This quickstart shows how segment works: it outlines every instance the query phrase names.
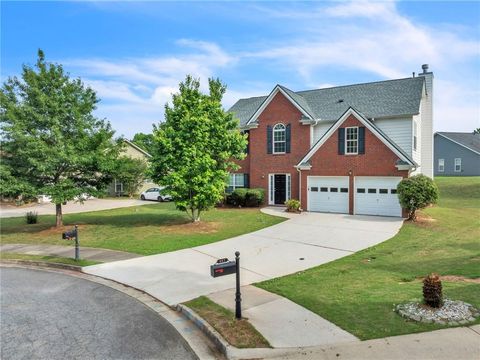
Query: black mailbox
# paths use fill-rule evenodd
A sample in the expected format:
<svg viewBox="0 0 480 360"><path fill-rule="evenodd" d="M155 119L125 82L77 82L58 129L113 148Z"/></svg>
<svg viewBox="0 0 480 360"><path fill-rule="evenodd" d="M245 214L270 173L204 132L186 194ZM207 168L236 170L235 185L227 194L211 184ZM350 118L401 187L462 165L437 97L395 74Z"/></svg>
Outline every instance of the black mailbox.
<svg viewBox="0 0 480 360"><path fill-rule="evenodd" d="M229 261L226 257L225 259L221 259L217 261L218 262L210 266L211 274L212 277L217 277L236 273L236 262L234 261Z"/></svg>
<svg viewBox="0 0 480 360"><path fill-rule="evenodd" d="M62 234L62 239L64 239L68 240L74 238L76 235L76 231L74 230L70 231L64 232Z"/></svg>

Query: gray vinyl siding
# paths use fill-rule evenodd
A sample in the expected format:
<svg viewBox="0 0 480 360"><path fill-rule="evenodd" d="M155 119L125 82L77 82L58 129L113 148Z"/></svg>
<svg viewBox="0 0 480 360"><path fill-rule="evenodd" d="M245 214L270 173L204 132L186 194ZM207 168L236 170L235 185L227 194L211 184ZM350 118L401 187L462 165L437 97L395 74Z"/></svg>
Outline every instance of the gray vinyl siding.
<svg viewBox="0 0 480 360"><path fill-rule="evenodd" d="M412 158L412 144L413 134L412 121L412 117L404 117L402 118L379 119L375 119L374 124L379 128L405 152ZM418 138L418 143L420 140Z"/></svg>
<svg viewBox="0 0 480 360"><path fill-rule="evenodd" d="M435 176L480 176L480 155L475 153L474 152L439 135L434 135L434 172ZM454 158L461 158L461 172L454 172ZM439 172L438 167L439 159L444 159L444 172Z"/></svg>

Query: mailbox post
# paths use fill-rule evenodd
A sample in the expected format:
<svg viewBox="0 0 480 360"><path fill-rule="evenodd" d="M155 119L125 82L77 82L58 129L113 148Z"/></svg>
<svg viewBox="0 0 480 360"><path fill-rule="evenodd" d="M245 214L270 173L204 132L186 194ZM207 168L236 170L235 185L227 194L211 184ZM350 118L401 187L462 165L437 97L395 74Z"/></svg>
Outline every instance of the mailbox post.
<svg viewBox="0 0 480 360"><path fill-rule="evenodd" d="M69 231L62 233L62 239L69 240L73 238L74 238L75 244L75 260L78 261L80 260L79 240L78 235L78 227L79 226L75 225L74 230Z"/></svg>
<svg viewBox="0 0 480 360"><path fill-rule="evenodd" d="M235 304L235 315L236 319L240 319L242 318L241 309L241 302L240 281L240 260L239 258L240 252L238 251L235 252L236 260L236 283Z"/></svg>
<svg viewBox="0 0 480 360"><path fill-rule="evenodd" d="M235 315L236 319L242 319L241 310L241 302L240 279L240 261L239 257L241 252L235 251L235 261L229 261L228 258L219 259L216 263L210 266L211 275L213 278L236 273L236 281L235 304Z"/></svg>

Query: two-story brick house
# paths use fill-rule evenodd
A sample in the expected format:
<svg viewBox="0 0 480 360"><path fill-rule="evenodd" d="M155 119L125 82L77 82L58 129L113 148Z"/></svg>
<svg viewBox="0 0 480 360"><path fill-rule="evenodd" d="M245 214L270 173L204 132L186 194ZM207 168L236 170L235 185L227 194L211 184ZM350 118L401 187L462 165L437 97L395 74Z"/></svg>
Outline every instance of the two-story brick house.
<svg viewBox="0 0 480 360"><path fill-rule="evenodd" d="M433 133L432 90L433 74L428 71L428 65L422 65L423 72L416 77L306 91L294 92L280 85L276 86L268 96L243 99L234 104L230 110L239 119L241 130L249 134L248 157L239 163L241 168L230 176L230 188L243 187L264 188L270 205L282 205L290 198L299 199L304 210L357 214L401 216L402 212L395 189L401 179L417 173L433 177Z"/></svg>

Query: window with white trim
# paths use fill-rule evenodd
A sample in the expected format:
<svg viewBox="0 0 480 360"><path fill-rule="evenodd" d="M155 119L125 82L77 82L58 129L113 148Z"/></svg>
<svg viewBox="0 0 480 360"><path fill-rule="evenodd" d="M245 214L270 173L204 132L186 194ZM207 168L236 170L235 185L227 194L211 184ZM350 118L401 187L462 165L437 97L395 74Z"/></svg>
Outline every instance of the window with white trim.
<svg viewBox="0 0 480 360"><path fill-rule="evenodd" d="M286 151L286 129L285 125L280 123L281 124L276 124L273 129L273 152L274 154L279 153L285 153Z"/></svg>
<svg viewBox="0 0 480 360"><path fill-rule="evenodd" d="M444 159L438 159L438 172L444 172L445 164L445 163Z"/></svg>
<svg viewBox="0 0 480 360"><path fill-rule="evenodd" d="M358 127L347 127L345 131L346 132L345 141L345 154L358 154Z"/></svg>
<svg viewBox="0 0 480 360"><path fill-rule="evenodd" d="M243 173L233 173L229 174L229 183L226 191L229 193L233 192L235 189L240 188L244 188L245 186L245 177Z"/></svg>
<svg viewBox="0 0 480 360"><path fill-rule="evenodd" d="M461 165L461 158L455 158L454 161L454 171L457 172L461 172L462 168L461 170L462 163Z"/></svg>

